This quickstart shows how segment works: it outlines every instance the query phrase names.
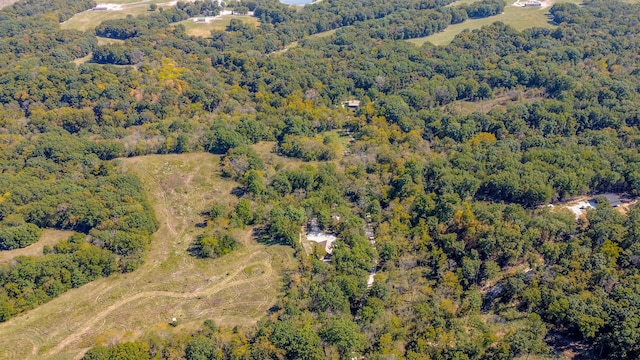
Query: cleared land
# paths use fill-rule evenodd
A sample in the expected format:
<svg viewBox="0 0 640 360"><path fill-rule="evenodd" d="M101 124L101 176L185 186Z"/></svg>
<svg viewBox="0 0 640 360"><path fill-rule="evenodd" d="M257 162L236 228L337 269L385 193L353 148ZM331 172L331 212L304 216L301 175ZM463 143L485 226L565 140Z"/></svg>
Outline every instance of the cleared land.
<svg viewBox="0 0 640 360"><path fill-rule="evenodd" d="M479 29L483 26L491 24L498 21L502 22L520 31L532 27L545 27L550 28L555 26L549 22L548 12L548 8L556 3L562 3L569 2L579 4L583 0L550 0L542 1L545 5L542 7L526 7L516 6L509 0L503 13L489 18L474 19L470 19L462 23L449 26L442 32L425 37L407 40L421 47L426 41L438 46L450 43L455 37L458 34L465 30L472 30ZM477 0L460 0L448 6L455 6L465 4L469 4ZM640 0L626 0L627 3L638 4Z"/></svg>
<svg viewBox="0 0 640 360"><path fill-rule="evenodd" d="M110 20L126 18L127 15L137 16L152 13L149 9L149 4L156 4L160 7L170 7L175 6L175 2L166 2L166 0L145 0L141 1L129 0L111 0L103 2L101 1L98 3L105 3L122 5L119 10L88 10L75 15L70 19L61 24L62 29L73 29L83 31L92 30L102 22L106 20Z"/></svg>
<svg viewBox="0 0 640 360"><path fill-rule="evenodd" d="M429 42L435 45L445 45L451 42L455 36L465 30L474 30L493 23L499 21L511 26L517 30L522 30L533 27L553 27L548 18L548 7L554 3L569 2L578 3L582 0L560 0L556 1L550 0L544 1L546 6L542 8L538 7L526 7L514 6L513 2L509 1L505 8L503 13L492 17L477 19L470 19L462 23L449 26L442 32L425 37L408 40L410 42L420 46L426 42ZM466 0L462 0L458 3L470 3ZM453 4L454 7L458 2Z"/></svg>
<svg viewBox="0 0 640 360"><path fill-rule="evenodd" d="M246 24L253 26L257 26L259 23L259 19L255 17L247 15L221 15L207 22L196 22L190 19L176 23L177 24L182 24L185 28L187 34L192 36L207 37L211 36L211 31L224 31L229 25L232 19L240 19Z"/></svg>
<svg viewBox="0 0 640 360"><path fill-rule="evenodd" d="M68 238L75 232L71 231L64 231L53 229L45 229L43 232L38 242L35 243L24 248L6 251L0 251L0 264L9 262L19 256L38 256L42 255L44 246L49 246L51 247L60 241Z"/></svg>
<svg viewBox="0 0 640 360"><path fill-rule="evenodd" d="M514 91L504 94L497 94L494 98L485 100L475 101L455 101L443 107L448 113L459 115L468 115L475 112L487 113L496 108L501 107L505 109L518 104L535 102L543 98L544 90L530 90L528 91Z"/></svg>
<svg viewBox="0 0 640 360"><path fill-rule="evenodd" d="M113 44L124 43L124 40L107 38L103 37L96 37L98 41L98 45L104 45Z"/></svg>
<svg viewBox="0 0 640 360"><path fill-rule="evenodd" d="M154 236L143 267L131 273L111 276L70 291L52 301L0 325L0 359L64 359L79 358L90 346L111 344L123 340L132 340L151 331L161 336L186 328L194 328L206 319L213 319L220 325L252 324L275 303L281 285L280 270L289 266L293 261L290 248L275 245L269 246L257 243L252 238L250 228L236 234L242 244L235 252L218 259L197 259L187 255L187 249L195 236L203 230L194 226L203 220L201 214L215 201L238 201L230 192L239 184L219 177L219 156L198 153L179 155L154 155L121 160L121 168L140 176L152 202L161 226ZM173 317L177 317L179 325L175 330L167 324Z"/></svg>

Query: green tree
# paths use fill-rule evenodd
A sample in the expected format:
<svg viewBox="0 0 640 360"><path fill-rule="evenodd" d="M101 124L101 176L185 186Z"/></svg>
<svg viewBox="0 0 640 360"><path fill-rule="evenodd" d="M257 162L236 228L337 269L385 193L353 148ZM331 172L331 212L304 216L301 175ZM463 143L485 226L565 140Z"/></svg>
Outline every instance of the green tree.
<svg viewBox="0 0 640 360"><path fill-rule="evenodd" d="M307 327L301 328L295 327L291 322L285 321L279 321L273 327L273 331L270 337L271 342L277 347L286 351L286 359L303 359L316 360L324 359L324 355L320 346L320 337L311 329Z"/></svg>
<svg viewBox="0 0 640 360"><path fill-rule="evenodd" d="M348 359L352 357L353 353L361 352L365 348L366 342L366 338L361 332L357 324L350 320L332 320L326 327L321 330L321 335L322 339L336 346L342 358Z"/></svg>

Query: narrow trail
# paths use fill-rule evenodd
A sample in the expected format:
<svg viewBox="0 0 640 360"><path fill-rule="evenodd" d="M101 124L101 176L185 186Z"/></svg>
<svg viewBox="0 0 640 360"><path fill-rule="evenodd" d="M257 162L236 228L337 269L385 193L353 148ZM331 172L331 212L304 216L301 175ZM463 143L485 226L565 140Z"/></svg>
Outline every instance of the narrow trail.
<svg viewBox="0 0 640 360"><path fill-rule="evenodd" d="M57 346L51 349L46 355L50 356L60 352L70 344L80 339L98 323L106 318L109 314L127 304L140 299L155 297L165 297L187 299L191 299L206 295L212 295L230 286L235 286L253 282L258 278L248 278L235 281L230 281L236 276L242 273L246 269L242 267L229 275L219 283L212 287L203 289L204 290L189 293L185 293L168 291L148 291L137 293L120 300L105 309L96 315L90 320L86 324L81 330L75 332L71 335L59 342ZM270 277L272 273L272 269L269 261L264 261L259 263L264 265L269 270L260 276L262 277ZM249 259L255 257L256 253L249 255Z"/></svg>
<svg viewBox="0 0 640 360"><path fill-rule="evenodd" d="M373 249L376 249L376 243L374 230L372 224L372 220L370 214L366 214L365 232L365 236L370 240L371 245ZM376 259L373 264L372 269L371 269L367 278L367 288L372 288L374 284L375 280L375 276L378 271L378 263Z"/></svg>
<svg viewBox="0 0 640 360"><path fill-rule="evenodd" d="M19 256L37 256L42 255L44 246L52 246L56 244L60 241L67 238L73 234L73 231L67 231L51 229L45 229L39 241L26 247L18 249L10 250L0 251L0 264L9 262Z"/></svg>
<svg viewBox="0 0 640 360"><path fill-rule="evenodd" d="M81 358L89 346L121 341L127 332L138 335L163 327L172 316L177 314L183 324L195 324L208 318L213 318L227 324L251 323L264 313L276 298L280 274L278 270L286 252L275 252L251 239L250 232L243 236L239 250L218 259L200 260L186 254L187 246L197 231L194 225L200 219L201 213L212 200L227 196L236 184L225 180L211 180L206 174L216 173L220 159L210 154L190 154L178 156L155 156L125 159L122 168L140 177L158 218L160 229L154 235L144 263L135 271L100 279L68 292L49 302L0 324L0 359L38 359Z"/></svg>

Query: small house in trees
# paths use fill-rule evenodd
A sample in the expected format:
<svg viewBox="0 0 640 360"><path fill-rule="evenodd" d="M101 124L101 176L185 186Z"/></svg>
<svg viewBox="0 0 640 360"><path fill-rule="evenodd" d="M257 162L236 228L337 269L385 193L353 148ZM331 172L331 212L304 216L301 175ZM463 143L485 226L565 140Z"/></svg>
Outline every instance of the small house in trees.
<svg viewBox="0 0 640 360"><path fill-rule="evenodd" d="M349 100L342 103L343 107L346 107L350 109L356 109L360 107L361 101L359 100Z"/></svg>
<svg viewBox="0 0 640 360"><path fill-rule="evenodd" d="M611 193L607 193L602 195L604 197L604 199L605 197L612 207L617 207L623 204L622 203L620 196L616 194Z"/></svg>
<svg viewBox="0 0 640 360"><path fill-rule="evenodd" d="M337 239L337 238L334 234L327 232L321 230L319 226L317 218L313 217L309 222L307 227L308 229L306 236L307 240L317 243L322 247L327 254L332 254L333 246Z"/></svg>

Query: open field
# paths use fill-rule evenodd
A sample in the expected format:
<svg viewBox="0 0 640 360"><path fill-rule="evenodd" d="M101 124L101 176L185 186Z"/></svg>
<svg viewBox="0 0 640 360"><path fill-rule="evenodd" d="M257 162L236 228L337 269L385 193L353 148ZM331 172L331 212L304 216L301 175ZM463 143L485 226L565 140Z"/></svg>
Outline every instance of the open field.
<svg viewBox="0 0 640 360"><path fill-rule="evenodd" d="M74 59L73 61L76 66L80 65L87 62L92 59L93 53L89 53L89 54L81 58Z"/></svg>
<svg viewBox="0 0 640 360"><path fill-rule="evenodd" d="M478 0L459 0L444 6L447 7L451 7L463 5L468 5Z"/></svg>
<svg viewBox="0 0 640 360"><path fill-rule="evenodd" d="M90 346L111 344L123 340L132 340L147 333L168 334L185 329L193 329L206 319L213 319L220 325L244 325L253 323L275 303L281 285L280 270L289 266L293 260L290 248L275 245L269 246L257 243L252 238L250 228L236 234L242 245L232 253L217 259L196 259L186 253L195 235L202 231L194 226L203 219L200 214L210 206L214 200L233 203L238 200L230 192L238 183L219 178L219 157L209 154L198 153L178 155L154 155L121 160L120 168L140 176L160 222L160 229L155 233L144 264L136 271L97 280L80 288L72 290L46 304L0 324L0 359L66 359L79 358ZM175 329L167 326L174 316L180 325Z"/></svg>
<svg viewBox="0 0 640 360"><path fill-rule="evenodd" d="M476 19L470 19L462 23L451 25L442 32L425 37L408 40L410 42L420 46L426 42L429 42L435 45L445 45L451 42L455 36L466 29L470 30L474 30L493 23L499 21L513 27L517 30L522 30L533 27L553 27L548 18L548 9L554 2L571 2L578 3L582 0L560 0L556 1L550 0L542 1L547 6L541 7L519 7L513 5L513 1L509 0L503 13L492 17ZM460 3L468 3L468 0L461 0ZM451 5L455 6L458 2Z"/></svg>
<svg viewBox="0 0 640 360"><path fill-rule="evenodd" d="M73 29L83 31L92 30L102 22L106 20L122 19L129 15L136 16L153 13L149 9L149 5L154 3L161 7L173 7L174 3L163 0L110 0L106 1L98 1L99 4L105 3L122 5L119 10L89 10L76 14L70 19L61 24L62 29Z"/></svg>
<svg viewBox="0 0 640 360"><path fill-rule="evenodd" d="M314 39L327 37L332 35L335 34L338 29L332 29L334 30L330 30L314 34L309 36L309 38L313 38ZM347 28L350 26L345 26L347 27L341 27L343 28Z"/></svg>
<svg viewBox="0 0 640 360"><path fill-rule="evenodd" d="M308 36L309 39L318 39L331 36L336 33L337 29L332 29L334 30L330 30L321 32ZM298 46L300 42L296 41L289 44L283 49L273 52L272 54L276 55L280 55L287 52L289 50ZM339 28L342 29L350 27L351 26L348 26L344 27Z"/></svg>
<svg viewBox="0 0 640 360"><path fill-rule="evenodd" d="M187 34L192 36L207 37L211 36L211 31L224 31L229 25L232 19L240 19L246 24L254 26L258 26L259 22L259 19L255 17L247 15L222 15L205 23L200 23L196 22L191 19L182 21L175 24L182 24L185 28Z"/></svg>
<svg viewBox="0 0 640 360"><path fill-rule="evenodd" d="M71 231L65 231L53 229L45 229L42 234L38 242L35 243L24 248L6 251L0 251L0 264L6 263L19 256L38 256L42 255L44 246L49 246L51 247L60 241L68 238L75 232Z"/></svg>
<svg viewBox="0 0 640 360"><path fill-rule="evenodd" d="M491 24L498 21L502 22L520 31L532 27L553 27L548 18L548 8L555 3L571 2L578 4L582 2L581 0L546 0L545 7L523 7L513 6L513 1L509 0L503 13L489 18L474 19L470 19L462 23L451 25L442 32L425 37L407 40L421 47L426 41L438 46L450 43L454 38L458 34L466 29L471 30L479 29L483 26ZM464 4L470 4L476 0L460 0L448 6L456 6ZM640 0L625 0L626 3L639 4Z"/></svg>
<svg viewBox="0 0 640 360"><path fill-rule="evenodd" d="M468 115L474 112L489 113L492 109L500 107L507 108L520 104L532 103L541 99L544 97L544 90L529 90L527 91L512 91L505 94L498 94L493 98L485 100L471 101L461 100L455 101L442 107L445 110L449 113L457 115Z"/></svg>
<svg viewBox="0 0 640 360"><path fill-rule="evenodd" d="M100 45L117 44L124 43L124 40L118 39L114 39L103 37L98 37L97 35L98 45Z"/></svg>
<svg viewBox="0 0 640 360"><path fill-rule="evenodd" d="M274 152L273 151L277 144L275 141L264 141L251 145L251 146L261 157L265 165L265 174L274 175L270 173L275 171L273 168L277 166L283 169L295 169L307 165L311 165L316 166L320 164L333 163L336 167L340 168L340 161L344 156L344 151L348 149L349 141L348 137L340 135L340 131L336 130L328 131L324 134L335 134L338 143L337 145L336 156L334 159L326 161L306 161L302 159L284 156Z"/></svg>

